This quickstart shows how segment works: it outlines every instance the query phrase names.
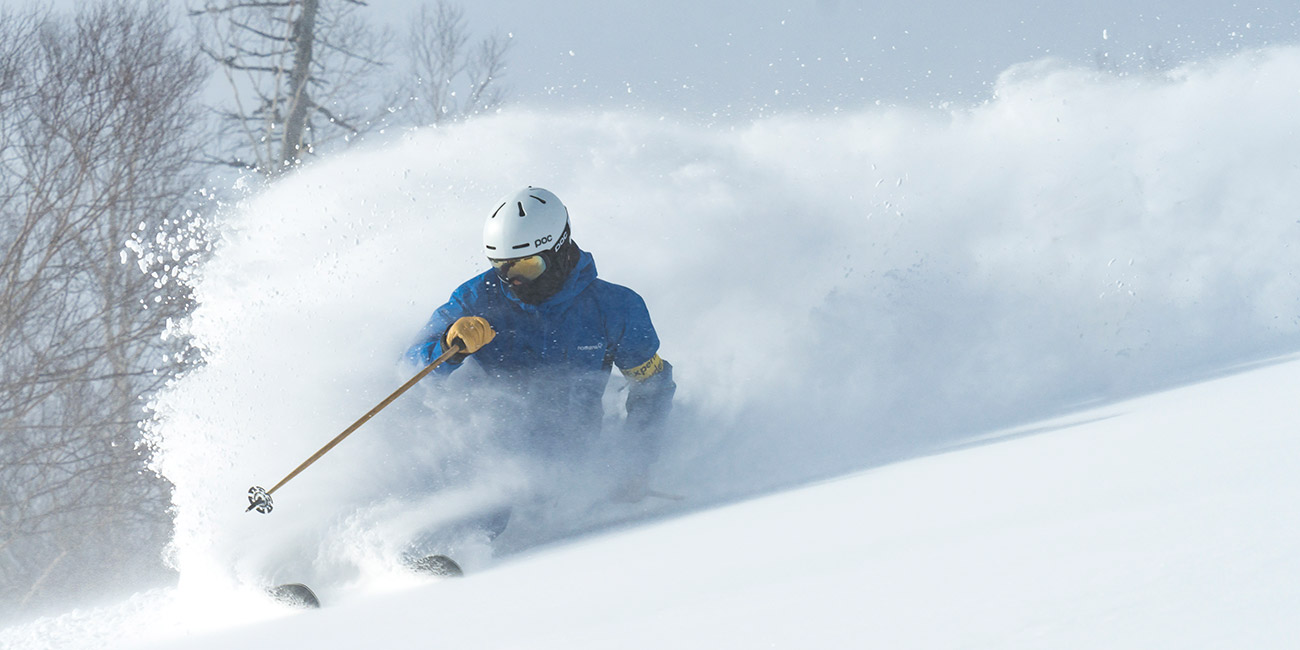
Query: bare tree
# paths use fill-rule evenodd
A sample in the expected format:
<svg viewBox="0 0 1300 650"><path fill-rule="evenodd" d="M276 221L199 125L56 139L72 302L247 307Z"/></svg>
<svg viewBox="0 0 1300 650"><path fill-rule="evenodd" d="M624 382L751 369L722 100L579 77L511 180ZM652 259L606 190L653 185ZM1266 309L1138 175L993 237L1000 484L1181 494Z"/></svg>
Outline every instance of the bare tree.
<svg viewBox="0 0 1300 650"><path fill-rule="evenodd" d="M406 66L389 66L390 46L395 40L387 30L372 28L358 13L368 4L362 0L203 0L201 5L191 4L190 15L197 24L200 47L219 67L228 83L229 99L219 111L221 148L210 161L273 176L323 152L331 143L355 141L371 132L396 123L423 126L475 115L499 105L504 97L500 82L510 41L496 34L473 43L462 10L445 0L426 3L411 15L402 58Z"/></svg>
<svg viewBox="0 0 1300 650"><path fill-rule="evenodd" d="M207 74L196 50L176 38L164 2L111 1L80 9L75 16L0 13L0 283L0 610L10 614L84 590L93 582L129 582L131 576L163 570L160 554L170 529L168 484L146 470L145 451L139 448L142 398L158 388L182 363L159 337L167 318L181 315L189 298L168 277L194 250L178 250L175 258L144 269L122 247L141 233L163 233L185 227L184 203L200 183L197 96Z"/></svg>
<svg viewBox="0 0 1300 650"><path fill-rule="evenodd" d="M383 30L373 30L355 12L367 4L361 0L205 0L201 6L191 6L190 15L195 18L201 50L220 66L231 94L230 106L220 109L226 149L211 158L216 162L272 175L294 166L332 140L357 138L392 102L382 94L379 74L390 38Z"/></svg>
<svg viewBox="0 0 1300 650"><path fill-rule="evenodd" d="M408 120L417 126L434 125L483 113L500 105L504 96L500 81L505 69L505 57L511 41L498 35L491 35L470 46L471 38L462 9L444 0L422 4L410 19L407 41L410 70L404 112Z"/></svg>

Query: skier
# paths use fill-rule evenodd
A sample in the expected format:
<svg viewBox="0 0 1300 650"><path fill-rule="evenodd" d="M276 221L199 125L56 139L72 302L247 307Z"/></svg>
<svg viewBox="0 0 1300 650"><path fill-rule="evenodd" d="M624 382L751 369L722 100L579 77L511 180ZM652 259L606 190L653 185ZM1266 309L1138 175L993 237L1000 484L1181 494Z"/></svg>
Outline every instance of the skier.
<svg viewBox="0 0 1300 650"><path fill-rule="evenodd" d="M456 343L464 350L434 371L438 376L452 373L471 357L483 371L475 395L487 395L503 447L546 462L580 463L589 458L604 418L602 399L613 366L628 380L626 410L618 461L595 469L618 475L605 477L614 487L613 499L636 503L647 496L648 468L657 455L661 434L675 391L671 365L658 355L659 341L643 299L631 289L599 279L593 257L572 241L568 209L555 194L542 188L530 187L512 193L494 204L483 230L484 252L492 268L462 284L430 318L406 356L417 365L426 365ZM506 524L500 520L494 534Z"/></svg>

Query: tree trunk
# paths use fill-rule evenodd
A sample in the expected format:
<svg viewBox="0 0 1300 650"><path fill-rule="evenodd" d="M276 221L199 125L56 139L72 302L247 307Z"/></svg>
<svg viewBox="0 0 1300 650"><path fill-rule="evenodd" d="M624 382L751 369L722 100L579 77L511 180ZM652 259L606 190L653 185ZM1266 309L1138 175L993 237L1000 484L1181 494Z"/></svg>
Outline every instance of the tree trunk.
<svg viewBox="0 0 1300 650"><path fill-rule="evenodd" d="M311 73L315 27L319 4L319 0L303 0L302 13L293 23L294 61L289 78L289 109L286 121L281 156L282 169L286 169L297 164L303 152L308 111L313 107L307 88Z"/></svg>

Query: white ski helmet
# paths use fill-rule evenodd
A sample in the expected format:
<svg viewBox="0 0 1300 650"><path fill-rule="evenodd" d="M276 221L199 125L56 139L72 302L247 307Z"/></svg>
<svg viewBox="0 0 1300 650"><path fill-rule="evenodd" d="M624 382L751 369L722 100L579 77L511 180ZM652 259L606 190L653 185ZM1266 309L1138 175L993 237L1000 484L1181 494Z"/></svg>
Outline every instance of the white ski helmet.
<svg viewBox="0 0 1300 650"><path fill-rule="evenodd" d="M530 187L509 194L503 198L485 222L483 236L485 253L488 258L497 260L521 258L548 251L559 251L569 238L569 224L567 207L553 194L546 189Z"/></svg>

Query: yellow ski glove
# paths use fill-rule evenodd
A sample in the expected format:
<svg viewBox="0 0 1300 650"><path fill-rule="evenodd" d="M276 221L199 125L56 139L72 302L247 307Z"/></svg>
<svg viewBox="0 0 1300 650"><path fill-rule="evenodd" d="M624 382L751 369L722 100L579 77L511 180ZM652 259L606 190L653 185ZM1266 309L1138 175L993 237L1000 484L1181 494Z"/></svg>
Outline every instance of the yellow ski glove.
<svg viewBox="0 0 1300 650"><path fill-rule="evenodd" d="M496 334L486 319L476 316L460 317L451 325L444 336L445 348L459 341L463 351L468 354L476 352L491 341Z"/></svg>

